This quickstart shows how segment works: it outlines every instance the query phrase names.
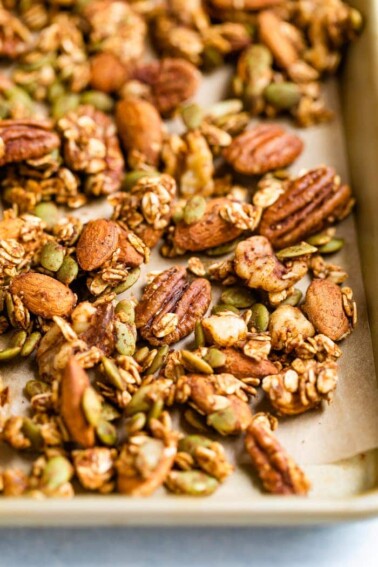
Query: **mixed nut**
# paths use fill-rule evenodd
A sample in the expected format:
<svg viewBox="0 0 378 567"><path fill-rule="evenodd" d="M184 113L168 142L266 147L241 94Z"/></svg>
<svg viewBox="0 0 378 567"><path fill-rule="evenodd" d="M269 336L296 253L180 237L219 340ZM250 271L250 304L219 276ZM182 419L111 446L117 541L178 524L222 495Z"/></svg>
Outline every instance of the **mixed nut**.
<svg viewBox="0 0 378 567"><path fill-rule="evenodd" d="M332 118L322 98L320 79L337 70L343 48L363 28L361 14L340 0L213 0L201 1L79 0L23 2L0 1L0 56L13 65L8 75L0 75L0 187L4 210L0 226L0 331L7 345L0 352L0 364L29 357L36 373L23 390L30 403L25 417L2 412L0 423L1 440L19 452L28 452L34 459L29 471L9 467L0 472L0 489L5 496L70 497L84 490L146 497L162 486L176 494L203 496L212 494L234 470L220 441L225 436L242 436L251 468L269 493L307 495L311 483L275 437L276 416L295 416L330 403L337 387L339 342L352 332L358 319L352 290L343 284L348 276L340 266L326 262L324 256L339 251L345 242L336 236L334 226L351 212L354 202L351 191L331 166L320 166L296 176L286 170L304 150L301 137L270 121L249 125L250 117L287 114L303 127ZM197 90L202 75L226 62L236 62L232 86L236 98L220 102L207 110L190 101ZM141 298L125 292L137 283L154 247L159 247L163 270L148 274ZM111 218L96 217L86 222L68 211L105 198L112 209ZM12 404L12 386L0 383L0 407ZM182 134L171 132L165 118L181 117ZM160 58L145 60L147 35ZM304 297L296 286L305 276L312 278ZM262 396L272 414L259 411ZM179 430L174 425L178 413L185 426Z"/></svg>

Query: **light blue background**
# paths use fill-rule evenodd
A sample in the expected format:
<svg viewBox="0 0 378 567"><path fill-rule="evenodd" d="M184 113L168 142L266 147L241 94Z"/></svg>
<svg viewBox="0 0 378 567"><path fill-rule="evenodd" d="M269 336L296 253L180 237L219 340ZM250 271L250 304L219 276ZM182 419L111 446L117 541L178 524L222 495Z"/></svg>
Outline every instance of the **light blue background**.
<svg viewBox="0 0 378 567"><path fill-rule="evenodd" d="M75 566L128 566L139 567L150 566L169 567L173 566L188 567L258 566L291 567L332 567L336 566L349 567L378 567L378 520L326 527L310 527L294 529L238 528L221 529L201 528L156 529L122 528L90 529L10 529L0 530L0 567L28 566L34 567Z"/></svg>

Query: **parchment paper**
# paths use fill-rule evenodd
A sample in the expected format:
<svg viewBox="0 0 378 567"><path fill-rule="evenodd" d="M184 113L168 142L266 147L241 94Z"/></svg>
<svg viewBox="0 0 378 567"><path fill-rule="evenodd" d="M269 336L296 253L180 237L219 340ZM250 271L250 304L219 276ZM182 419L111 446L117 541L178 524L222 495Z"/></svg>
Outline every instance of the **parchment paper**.
<svg viewBox="0 0 378 567"><path fill-rule="evenodd" d="M299 463L308 465L325 464L348 458L378 447L378 393L368 321L353 218L351 217L338 226L338 235L345 237L346 245L338 255L332 256L332 262L344 266L350 275L346 283L353 288L359 311L359 320L357 328L341 345L343 353L340 363L339 383L332 404L319 411L313 411L299 417L281 420L277 433L285 447ZM333 165L346 182L348 177L344 137L340 116L336 81L331 81L327 87L327 92L331 105L336 111L335 119L332 123L298 131L305 142L305 150L291 169L296 174L303 168L311 168L322 164ZM32 364L28 361L22 364L10 363L0 368L4 381L11 388L11 405L2 409L2 413L23 413L29 405L21 393L25 382L33 376ZM229 72L224 68L203 80L197 99L205 108L227 96ZM97 203L74 213L86 220L99 216L110 216L111 208L104 202ZM172 260L167 261L155 250L148 265L143 270L143 274L153 270L161 270L172 264ZM241 443L237 440L233 442L226 441L227 451L232 452L238 461L241 453ZM140 296L143 275L139 284L124 294L124 298L133 295ZM11 451L2 448L3 462L10 458ZM178 123L169 123L169 128L178 129ZM291 129L295 129L289 122L281 121ZM174 262L186 264L186 258ZM302 290L306 289L307 283L303 281Z"/></svg>

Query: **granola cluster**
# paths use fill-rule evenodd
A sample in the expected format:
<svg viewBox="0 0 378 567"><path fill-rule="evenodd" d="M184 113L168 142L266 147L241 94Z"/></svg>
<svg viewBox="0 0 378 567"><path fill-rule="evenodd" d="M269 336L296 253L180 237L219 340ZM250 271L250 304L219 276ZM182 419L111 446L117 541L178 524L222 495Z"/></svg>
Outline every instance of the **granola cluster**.
<svg viewBox="0 0 378 567"><path fill-rule="evenodd" d="M24 385L29 414L0 418L0 439L14 449L31 456L29 471L8 467L0 472L0 489L5 496L71 497L79 490L146 496L163 486L172 493L199 496L211 495L239 464L229 462L221 441L224 436L242 437L252 467L266 492L307 495L311 483L276 438L277 419L314 411L331 402L337 387L340 343L356 327L357 310L344 268L325 260L344 246L334 227L350 213L354 203L351 191L332 167L319 166L294 176L286 170L302 154L302 137L272 122L249 125L251 116L274 117L285 111L303 127L330 118L321 95L321 78L336 71L344 46L356 37L362 26L360 14L340 0L229 0L149 2L108 0L0 2L0 55L11 62L10 76L0 76L0 186L4 212L0 224L0 332L7 346L0 351L0 366L29 357L36 376ZM204 109L190 100L197 92L201 75L225 62L235 63L233 85L235 97ZM162 269L139 280L153 248L160 249ZM12 387L0 383L0 407L12 403ZM144 60L148 33L159 57ZM188 433L176 429L170 416L177 409ZM89 204L90 217L67 212ZM259 398L264 397L272 414L258 412ZM182 127L174 130L164 119L178 116ZM108 217L99 216L97 207L107 199ZM298 287L306 276L310 281L304 296ZM133 288L138 281L144 285L140 297Z"/></svg>

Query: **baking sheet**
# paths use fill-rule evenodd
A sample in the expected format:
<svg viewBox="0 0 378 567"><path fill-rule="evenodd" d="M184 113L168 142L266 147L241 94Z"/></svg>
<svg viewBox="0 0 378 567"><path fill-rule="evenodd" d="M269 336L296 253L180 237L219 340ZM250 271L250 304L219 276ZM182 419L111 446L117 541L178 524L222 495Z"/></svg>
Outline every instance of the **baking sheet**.
<svg viewBox="0 0 378 567"><path fill-rule="evenodd" d="M332 262L341 264L351 276L346 283L353 288L359 311L359 322L356 330L342 345L343 355L340 361L339 384L332 404L319 411L310 412L302 416L280 421L277 433L283 444L291 454L305 469L313 483L312 496L337 496L357 493L364 488L374 487L376 475L376 461L373 452L365 457L363 462L356 456L378 447L378 391L364 293L357 247L354 221L351 217L338 226L338 234L346 239L346 247L337 255L332 256ZM336 111L333 123L298 131L305 142L305 150L291 169L296 174L302 169L325 164L334 166L344 181L348 179L345 147L336 81L331 81L327 86L327 94L331 107ZM241 466L236 473L212 496L211 500L250 494L260 497L259 487L252 482L241 440L225 440L226 450L232 460ZM9 363L0 368L5 384L10 386L11 404L0 411L5 414L23 414L28 408L28 403L22 393L25 382L33 376L33 369L29 360L21 364ZM205 107L226 97L229 80L229 72L223 68L203 80L197 99ZM112 208L103 201L74 212L86 220L100 216L109 216ZM164 260L155 249L148 265L143 268L143 275L153 270L160 270L172 264L172 260ZM11 449L4 447L1 451L0 461L3 466L21 462ZM122 296L140 295L141 289L140 284ZM328 467L317 466L335 462L355 456L353 460ZM162 488L153 498L165 498L165 492ZM185 264L188 258L177 259L177 263ZM291 129L296 129L286 121L281 121ZM176 130L179 124L175 123L168 126ZM308 285L303 281L302 290ZM141 282L146 281L142 274Z"/></svg>

